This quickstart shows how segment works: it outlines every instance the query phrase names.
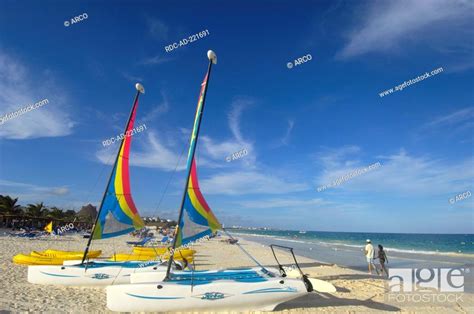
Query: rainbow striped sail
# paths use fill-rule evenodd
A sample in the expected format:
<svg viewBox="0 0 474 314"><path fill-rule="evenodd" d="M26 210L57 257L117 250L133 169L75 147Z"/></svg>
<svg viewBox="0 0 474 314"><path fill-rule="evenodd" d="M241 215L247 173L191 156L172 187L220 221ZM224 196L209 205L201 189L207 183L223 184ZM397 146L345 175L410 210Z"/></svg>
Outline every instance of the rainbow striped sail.
<svg viewBox="0 0 474 314"><path fill-rule="evenodd" d="M183 217L179 226L179 230L177 240L177 247L194 241L207 235L210 235L222 227L218 220L210 208L203 196L200 190L198 180L195 160L193 158L191 173L189 180L187 192L185 197Z"/></svg>
<svg viewBox="0 0 474 314"><path fill-rule="evenodd" d="M212 233L221 228L221 225L206 202L199 188L196 165L194 158L194 153L198 135L203 109L207 83L210 69L201 84L201 89L196 111L193 130L191 136L187 162L187 166L189 177L186 193L184 197L184 202L182 205L182 216L180 221L176 241L176 247L189 243Z"/></svg>
<svg viewBox="0 0 474 314"><path fill-rule="evenodd" d="M106 194L101 205L97 222L94 229L92 239L100 239L109 238L126 234L136 229L140 229L144 227L144 223L140 217L131 195L129 169L129 156L132 137L127 135L132 133L138 102L137 96L133 106L129 122L126 129L124 138L107 188Z"/></svg>

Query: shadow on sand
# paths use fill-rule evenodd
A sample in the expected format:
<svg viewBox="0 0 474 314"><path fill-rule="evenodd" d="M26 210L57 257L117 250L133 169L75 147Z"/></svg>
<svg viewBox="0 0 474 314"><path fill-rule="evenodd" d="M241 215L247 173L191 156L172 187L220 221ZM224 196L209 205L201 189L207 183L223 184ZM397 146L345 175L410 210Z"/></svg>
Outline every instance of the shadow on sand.
<svg viewBox="0 0 474 314"><path fill-rule="evenodd" d="M283 303L279 305L274 309L275 311L288 310L299 308L312 308L346 306L360 306L365 307L376 310L383 311L400 311L401 309L397 307L382 303L373 301L372 299L361 300L345 298L340 298L335 296L331 294L323 293L317 293L313 292L305 296Z"/></svg>

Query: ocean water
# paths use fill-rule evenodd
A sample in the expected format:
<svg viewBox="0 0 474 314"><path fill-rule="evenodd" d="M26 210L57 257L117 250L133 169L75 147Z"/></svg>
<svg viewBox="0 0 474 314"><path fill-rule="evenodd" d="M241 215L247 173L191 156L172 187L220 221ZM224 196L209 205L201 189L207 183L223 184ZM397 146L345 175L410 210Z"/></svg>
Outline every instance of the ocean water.
<svg viewBox="0 0 474 314"><path fill-rule="evenodd" d="M234 236L262 244L262 250L269 250L269 245L274 244L291 247L296 255L308 257L316 261L309 263L299 263L303 270L307 267L317 266L322 263L333 264L354 269L367 273L367 262L363 251L366 239L371 239L377 252L377 243L383 245L388 257L388 262L386 266L389 270L395 268L421 269L454 268L464 270L464 291L474 293L474 272L473 235L392 234L384 233L356 233L334 232L311 232L301 233L297 231L291 231L226 229ZM289 254L284 250L276 250L276 255ZM275 266L275 263L266 266ZM375 259L375 264L380 263Z"/></svg>
<svg viewBox="0 0 474 314"><path fill-rule="evenodd" d="M289 241L311 244L322 244L355 247L357 248L365 246L366 239L370 239L375 248L379 244L392 252L398 252L426 254L474 254L474 234L412 234L390 233L370 233L348 232L330 232L308 231L304 233L298 231L264 230L228 229L230 231L236 233L285 239Z"/></svg>

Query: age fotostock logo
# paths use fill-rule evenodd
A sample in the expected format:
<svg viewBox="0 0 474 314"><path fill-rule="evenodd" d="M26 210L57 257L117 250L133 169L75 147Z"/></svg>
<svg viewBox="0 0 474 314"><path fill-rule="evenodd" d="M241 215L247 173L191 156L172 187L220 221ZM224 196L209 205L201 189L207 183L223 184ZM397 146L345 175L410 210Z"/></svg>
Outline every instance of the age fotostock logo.
<svg viewBox="0 0 474 314"><path fill-rule="evenodd" d="M465 268L393 268L388 270L389 279L388 284L388 300L403 303L409 302L414 303L435 303L456 302L463 301L462 294L464 292L465 274L469 273L469 269Z"/></svg>
<svg viewBox="0 0 474 314"><path fill-rule="evenodd" d="M405 268L393 268L389 270L389 288L390 292L423 292L427 291L431 292L435 291L442 292L464 292L464 276L466 269L460 268L423 268L419 269Z"/></svg>

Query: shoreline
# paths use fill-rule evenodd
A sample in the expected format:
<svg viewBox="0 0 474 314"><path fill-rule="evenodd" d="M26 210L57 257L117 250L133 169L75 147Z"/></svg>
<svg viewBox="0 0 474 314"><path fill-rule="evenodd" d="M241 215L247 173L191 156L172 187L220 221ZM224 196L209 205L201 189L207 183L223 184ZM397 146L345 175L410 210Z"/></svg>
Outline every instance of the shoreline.
<svg viewBox="0 0 474 314"><path fill-rule="evenodd" d="M323 244L315 242L302 241L293 239L285 239L280 237L243 234L232 233L237 236L266 245L272 244L279 244L293 247L299 255L315 259L327 263L334 264L356 270L363 271L367 269L367 266L363 252L363 247L352 246ZM419 254L416 252L407 252L409 253L395 251L385 248L387 253L389 262L388 267L407 268L444 268L461 267L473 269L474 264L474 255L452 255L430 254ZM474 288L470 287L470 291L474 291Z"/></svg>
<svg viewBox="0 0 474 314"><path fill-rule="evenodd" d="M0 237L0 267L2 271L2 287L0 287L0 310L16 312L48 312L113 313L106 308L106 294L104 288L44 286L27 283L27 267L13 264L10 258L19 253L28 253L33 250L57 249L70 250L83 250L87 239L77 236L64 236L59 239L55 238L46 238L39 241L19 238ZM332 294L322 293L312 293L277 306L274 313L358 313L403 312L432 313L436 312L455 313L473 311L472 294L464 294L469 302L461 305L455 304L434 305L392 304L386 300L386 279L375 275L368 275L366 272L339 266L302 255L299 249L295 249L295 255L304 273L308 274L312 277L328 281L336 286L337 292ZM254 263L241 252L238 246L225 243L226 236L218 236L208 241L200 242L192 247L197 250L195 258L196 270L242 267L255 267ZM276 263L269 246L239 237L239 244L266 267L275 267ZM92 249L103 249L103 256L109 256L115 252L130 252L132 248L124 243L132 237L120 237L122 238L93 241ZM278 249L277 255L283 265L292 263L292 256Z"/></svg>
<svg viewBox="0 0 474 314"><path fill-rule="evenodd" d="M278 235L273 235L253 233L242 232L231 230L230 233L240 236L246 236L268 238L289 242L302 243L309 245L314 244L324 245L331 246L342 246L356 248L363 248L366 243L360 245L356 244L347 243L340 241L326 241L315 239L312 241L309 239L283 237ZM422 250L408 249L392 247L383 245L385 249L394 252L409 254L439 255L444 256L449 256L470 258L474 258L474 253L458 252L454 252Z"/></svg>

